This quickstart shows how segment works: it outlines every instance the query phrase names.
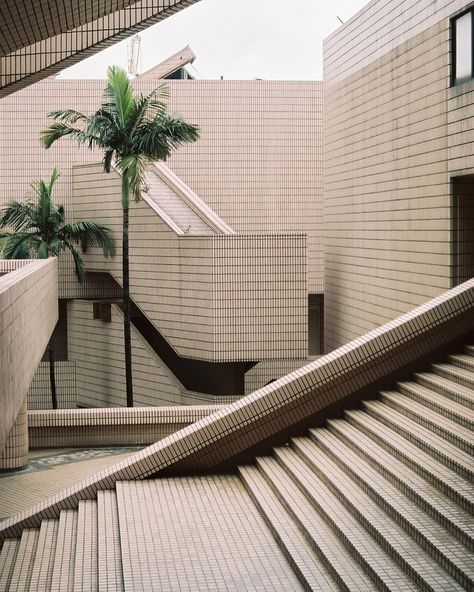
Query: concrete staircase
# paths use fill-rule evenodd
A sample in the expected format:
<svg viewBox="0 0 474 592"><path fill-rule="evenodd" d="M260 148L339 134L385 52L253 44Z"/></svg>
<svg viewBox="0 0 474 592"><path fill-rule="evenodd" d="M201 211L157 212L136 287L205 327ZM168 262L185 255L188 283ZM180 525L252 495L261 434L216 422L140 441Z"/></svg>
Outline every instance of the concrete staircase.
<svg viewBox="0 0 474 592"><path fill-rule="evenodd" d="M0 590L102 591L197 590L393 590L457 591L474 589L474 449L474 346L468 346L463 353L449 356L444 363L433 364L429 371L415 374L412 381L399 382L393 390L380 392L378 399L364 402L359 410L347 410L343 418L328 421L326 427L309 430L308 436L294 438L286 446L275 448L273 456L258 458L253 466L240 467L239 474L118 482L115 491L99 491L97 500L80 501L78 509L62 510L59 519L43 519L40 529L25 529L20 540L6 539L0 555Z"/></svg>

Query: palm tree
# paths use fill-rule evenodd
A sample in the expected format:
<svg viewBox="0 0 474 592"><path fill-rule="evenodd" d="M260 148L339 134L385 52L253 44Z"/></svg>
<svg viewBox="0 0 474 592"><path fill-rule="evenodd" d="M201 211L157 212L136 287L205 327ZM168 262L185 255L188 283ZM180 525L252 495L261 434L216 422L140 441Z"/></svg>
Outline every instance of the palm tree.
<svg viewBox="0 0 474 592"><path fill-rule="evenodd" d="M199 130L197 126L185 122L180 116L168 114L166 104L167 90L163 87L156 89L146 96L141 95L135 96L126 72L119 67L110 67L107 73L108 81L104 94L103 102L95 113L87 115L71 109L55 111L49 114L56 122L42 133L42 143L47 149L58 139L69 136L92 149L96 147L104 151L103 162L105 172L109 173L114 162L122 178L122 203L123 217L122 254L125 362L127 407L133 406L132 365L130 322L129 253L129 218L130 194L138 201L145 186L144 181L146 168L150 162L167 159L173 151L183 144L196 141L199 137Z"/></svg>
<svg viewBox="0 0 474 592"><path fill-rule="evenodd" d="M12 201L1 211L0 228L11 227L11 232L0 232L0 240L2 245L1 254L6 259L47 258L51 256L57 256L62 252L67 250L72 254L75 266L75 273L80 283L84 282L85 272L84 263L77 245L84 254L89 246L100 246L105 256L113 255L115 251L114 241L109 228L91 221L81 221L69 224L65 224L65 214L63 206L54 206L52 199L52 191L59 174L58 170L54 169L48 185L42 180L32 184L37 200L24 202ZM54 371L54 360L51 342L48 347L50 366L50 374L53 408L57 410L57 402Z"/></svg>

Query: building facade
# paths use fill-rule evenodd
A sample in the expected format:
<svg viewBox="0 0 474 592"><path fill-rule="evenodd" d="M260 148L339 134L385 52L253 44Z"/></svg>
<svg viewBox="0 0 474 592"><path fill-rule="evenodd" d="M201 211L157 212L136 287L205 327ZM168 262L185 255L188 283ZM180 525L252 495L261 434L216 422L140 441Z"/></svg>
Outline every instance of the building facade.
<svg viewBox="0 0 474 592"><path fill-rule="evenodd" d="M294 368L303 365L309 354L320 354L323 281L322 258L322 83L316 82L239 81L168 79L170 110L201 126L201 138L196 144L184 147L172 156L161 173L147 180L151 198L131 207L132 293L137 311L152 323L144 340L144 318L134 324L136 404L174 404L230 400L263 385ZM62 171L55 192L70 218L96 220L112 226L119 246L122 226L118 176L101 174L101 155L64 140L45 152L39 141L40 132L49 125L48 111L66 106L87 113L93 112L100 103L105 81L49 79L4 98L0 105L0 142L7 148L0 155L0 195L3 203L26 196L32 180L48 177L54 165ZM58 344L60 388L63 406L117 405L124 402L121 390L124 383L120 323L120 251L113 261L94 254L86 258L86 267L94 273L82 288L75 279L71 261L63 259L60 266L60 296L64 301L63 342ZM166 78L195 56L186 49L134 81L136 92L148 93L163 82L154 73ZM39 371L29 400L34 409L49 404L47 364ZM93 300L112 301L110 322L93 316ZM29 154L27 167L20 156L21 152ZM185 380L191 373L195 380Z"/></svg>
<svg viewBox="0 0 474 592"><path fill-rule="evenodd" d="M398 4L388 0L373 1L324 41L324 119L325 319L326 350L330 350L472 276L472 175L474 171L473 127L474 119L470 21L472 14L469 4L464 1L420 2L415 0ZM463 35L464 20L468 22L467 35ZM456 75L456 61L461 72ZM457 31L464 39L456 39Z"/></svg>

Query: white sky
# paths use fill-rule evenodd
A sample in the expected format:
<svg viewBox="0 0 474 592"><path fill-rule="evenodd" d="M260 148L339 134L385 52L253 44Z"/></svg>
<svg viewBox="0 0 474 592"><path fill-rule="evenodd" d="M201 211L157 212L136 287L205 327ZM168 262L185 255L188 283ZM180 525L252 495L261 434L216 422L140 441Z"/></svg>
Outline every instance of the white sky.
<svg viewBox="0 0 474 592"><path fill-rule="evenodd" d="M322 79L322 41L340 25L338 17L345 22L366 4L369 0L340 0L336 1L300 0L202 0L140 33L141 41L141 62L140 73L147 70L187 45L191 47L197 57L194 64L201 78L251 79L255 78L272 79ZM128 39L64 71L60 77L77 78L105 78L106 67L115 64L127 67L127 47Z"/></svg>

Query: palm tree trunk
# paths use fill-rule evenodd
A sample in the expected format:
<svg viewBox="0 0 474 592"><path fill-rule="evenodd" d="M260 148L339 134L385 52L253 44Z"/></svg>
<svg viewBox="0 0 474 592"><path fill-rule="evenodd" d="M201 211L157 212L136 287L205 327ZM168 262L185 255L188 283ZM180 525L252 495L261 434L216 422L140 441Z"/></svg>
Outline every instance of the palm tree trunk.
<svg viewBox="0 0 474 592"><path fill-rule="evenodd" d="M123 217L122 256L123 288L124 328L125 367L126 381L126 393L127 407L133 407L132 363L131 338L130 315L130 299L129 276L129 188L127 176L123 173L122 180L122 199Z"/></svg>
<svg viewBox="0 0 474 592"><path fill-rule="evenodd" d="M53 409L58 409L57 395L56 390L55 372L54 361L54 356L53 349L51 343L48 346L49 359L50 379L51 391L52 401L52 405Z"/></svg>

